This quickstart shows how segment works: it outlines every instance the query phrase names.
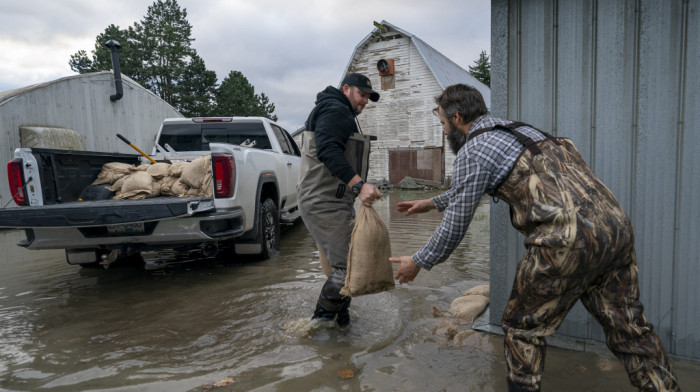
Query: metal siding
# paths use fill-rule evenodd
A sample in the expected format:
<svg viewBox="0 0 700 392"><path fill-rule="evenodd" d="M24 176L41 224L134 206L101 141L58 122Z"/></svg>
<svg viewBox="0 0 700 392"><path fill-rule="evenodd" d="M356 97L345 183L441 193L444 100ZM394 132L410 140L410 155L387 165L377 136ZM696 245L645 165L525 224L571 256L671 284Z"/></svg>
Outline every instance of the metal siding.
<svg viewBox="0 0 700 392"><path fill-rule="evenodd" d="M695 332L700 321L700 290L696 283L700 270L700 246L697 229L700 218L700 177L694 171L700 164L700 133L688 131L686 124L698 124L698 96L700 89L700 22L698 18L698 0L671 2L656 0L597 1L517 0L492 0L492 112L497 116L521 120L572 139L597 175L610 187L633 220L640 267L640 291L647 315L670 353L700 360L700 336ZM522 238L511 228L506 205L494 205L491 210L492 300L490 322L498 325L510 292L516 265L523 251ZM571 337L604 341L602 329L578 304L557 333Z"/></svg>
<svg viewBox="0 0 700 392"><path fill-rule="evenodd" d="M673 329L673 345L670 350L679 355L700 359L700 338L697 331L700 324L700 287L697 283L700 276L700 224L700 177L697 173L697 169L700 165L700 135L695 124L700 124L700 18L700 0L689 1L684 17L678 24L685 28L684 59L682 78L682 101L679 128L680 158L680 180L676 213L678 217L676 247L676 298Z"/></svg>
<svg viewBox="0 0 700 392"><path fill-rule="evenodd" d="M666 346L670 348L670 340L673 316L672 312L674 283L673 279L675 223L676 176L678 105L679 100L678 91L680 50L679 2L643 1L641 5L640 19L639 52L640 59L638 75L639 83L637 102L638 115L636 168L633 179L635 186L633 221L637 238L636 248L639 259L639 278L641 298L645 306L647 317Z"/></svg>
<svg viewBox="0 0 700 392"><path fill-rule="evenodd" d="M510 227L509 210L506 203L491 203L490 210L490 285L491 291L489 308L489 323L497 327L500 323L512 285L512 280L509 280L508 267L516 258L515 253L518 249L517 232ZM513 93L511 89L515 83L509 83L508 75L513 75L511 71L514 67L514 62L509 55L509 50L512 46L512 37L509 33L509 27L513 21L509 16L508 0L493 0L491 4L491 18L492 22L491 37L491 97L492 101L491 112L498 117L507 117Z"/></svg>

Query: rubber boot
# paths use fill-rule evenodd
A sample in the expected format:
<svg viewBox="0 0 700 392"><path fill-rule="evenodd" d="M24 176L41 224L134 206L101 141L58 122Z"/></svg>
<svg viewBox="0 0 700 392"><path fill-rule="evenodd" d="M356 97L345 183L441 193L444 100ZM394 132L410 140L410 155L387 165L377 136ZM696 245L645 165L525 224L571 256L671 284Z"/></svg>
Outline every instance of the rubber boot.
<svg viewBox="0 0 700 392"><path fill-rule="evenodd" d="M349 308L349 303L348 306L344 306L338 313L336 318L336 322L340 328L344 328L348 327L350 323Z"/></svg>
<svg viewBox="0 0 700 392"><path fill-rule="evenodd" d="M526 389L508 380L508 392L539 392L539 389L535 390Z"/></svg>

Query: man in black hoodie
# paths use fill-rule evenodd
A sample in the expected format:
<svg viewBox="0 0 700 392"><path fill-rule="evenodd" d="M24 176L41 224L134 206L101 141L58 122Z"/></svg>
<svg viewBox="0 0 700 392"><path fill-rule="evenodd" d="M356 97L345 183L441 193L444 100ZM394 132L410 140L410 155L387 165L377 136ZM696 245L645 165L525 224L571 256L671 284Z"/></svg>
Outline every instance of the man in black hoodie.
<svg viewBox="0 0 700 392"><path fill-rule="evenodd" d="M313 318L324 320L335 320L342 328L349 324L349 312L350 298L339 293L345 282L348 250L355 216L354 203L356 197L365 205L370 206L382 193L373 185L366 183L360 174L369 162L357 162L357 154L348 154L350 143L361 139L369 149L368 137L363 138L356 116L360 114L369 100L376 102L380 95L373 90L369 78L359 73L350 73L343 79L340 89L330 86L317 94L316 105L306 121L306 130L302 136L302 153L301 172L297 189L300 213L306 226L315 240L319 249L327 258L332 268L319 297Z"/></svg>

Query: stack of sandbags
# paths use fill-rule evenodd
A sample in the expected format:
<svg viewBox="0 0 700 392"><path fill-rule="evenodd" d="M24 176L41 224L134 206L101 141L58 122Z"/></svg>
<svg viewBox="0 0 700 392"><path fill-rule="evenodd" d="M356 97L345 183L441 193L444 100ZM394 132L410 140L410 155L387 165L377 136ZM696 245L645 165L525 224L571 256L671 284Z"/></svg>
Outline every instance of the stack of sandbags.
<svg viewBox="0 0 700 392"><path fill-rule="evenodd" d="M484 284L472 288L462 293L461 296L453 300L448 310L450 315L470 324L485 310L489 303L489 292L490 288L489 284Z"/></svg>
<svg viewBox="0 0 700 392"><path fill-rule="evenodd" d="M115 193L113 199L142 199L156 197L161 195L182 197L189 196L200 196L211 197L213 191L211 182L212 176L211 155L205 155L190 162L177 162L172 164L161 162L154 164L146 164L137 166L124 163L114 162L105 164L98 176L92 185L109 184L108 189Z"/></svg>
<svg viewBox="0 0 700 392"><path fill-rule="evenodd" d="M460 296L453 300L447 312L443 312L433 306L433 315L440 318L439 322L435 327L433 332L437 335L448 339L458 345L461 345L474 334L474 329L469 329L463 330L463 326L468 326L472 324L475 318L479 316L487 307L489 303L489 294L490 288L489 284L483 284L472 288L462 293Z"/></svg>

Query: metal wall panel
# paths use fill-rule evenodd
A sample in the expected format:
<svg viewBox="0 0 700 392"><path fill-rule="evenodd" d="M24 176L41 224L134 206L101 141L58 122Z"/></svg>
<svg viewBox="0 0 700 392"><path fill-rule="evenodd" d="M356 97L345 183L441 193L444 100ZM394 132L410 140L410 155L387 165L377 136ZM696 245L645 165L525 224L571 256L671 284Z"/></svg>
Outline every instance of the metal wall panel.
<svg viewBox="0 0 700 392"><path fill-rule="evenodd" d="M699 166L700 135L692 127L698 120L700 80L700 24L697 0L677 1L647 0L589 1L537 0L492 0L492 112L498 116L530 123L542 129L573 140L596 174L610 187L630 216L634 225L640 268L639 279L641 296L647 315L670 353L700 360L700 336L693 331L700 321L700 290L695 283L700 272L700 246L697 240L700 220L700 177L692 171ZM517 263L523 252L522 238L509 226L507 205L495 205L491 211L492 304L490 322L498 325L509 294ZM579 303L572 311L557 333L583 340L604 341L603 331Z"/></svg>
<svg viewBox="0 0 700 392"><path fill-rule="evenodd" d="M679 21L684 34L684 41L681 48L683 61L679 77L680 90L679 119L678 128L680 148L678 173L679 177L675 211L678 230L674 248L674 258L675 264L674 285L675 289L673 323L673 337L671 351L676 354L697 359L700 358L700 337L697 331L700 324L700 286L697 282L700 278L700 208L700 176L697 171L700 166L700 133L697 128L700 119L700 2L696 0L689 2L684 13L685 20Z"/></svg>

